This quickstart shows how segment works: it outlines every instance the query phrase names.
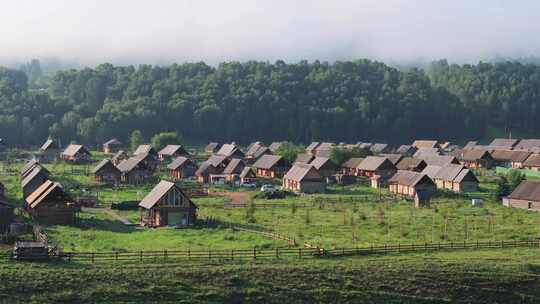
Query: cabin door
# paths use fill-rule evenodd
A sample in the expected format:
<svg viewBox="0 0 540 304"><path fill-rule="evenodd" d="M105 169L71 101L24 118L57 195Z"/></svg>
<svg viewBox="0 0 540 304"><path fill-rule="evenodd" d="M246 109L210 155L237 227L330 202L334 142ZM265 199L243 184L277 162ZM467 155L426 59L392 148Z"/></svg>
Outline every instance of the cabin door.
<svg viewBox="0 0 540 304"><path fill-rule="evenodd" d="M185 219L185 215L184 212L168 212L168 225L171 226L187 225L187 223Z"/></svg>

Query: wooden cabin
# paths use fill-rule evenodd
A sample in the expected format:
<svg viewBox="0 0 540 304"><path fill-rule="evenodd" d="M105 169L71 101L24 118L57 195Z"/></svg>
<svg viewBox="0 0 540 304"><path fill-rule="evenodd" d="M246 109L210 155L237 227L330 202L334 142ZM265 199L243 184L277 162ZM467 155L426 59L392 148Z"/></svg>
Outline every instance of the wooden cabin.
<svg viewBox="0 0 540 304"><path fill-rule="evenodd" d="M520 169L523 168L524 164L527 159L533 152L526 151L504 150L492 150L491 154L494 161L494 165L497 166L508 168Z"/></svg>
<svg viewBox="0 0 540 304"><path fill-rule="evenodd" d="M269 147L270 151L274 153L278 153L276 152L287 142L283 141L281 142L272 142L270 146Z"/></svg>
<svg viewBox="0 0 540 304"><path fill-rule="evenodd" d="M148 167L142 159L137 157L132 157L128 159L121 162L117 167L121 174L121 181L122 183L135 185L148 183L154 180L153 174L154 170Z"/></svg>
<svg viewBox="0 0 540 304"><path fill-rule="evenodd" d="M181 156L188 157L190 156L189 152L181 145L168 145L158 152L158 157L160 161L164 161L169 162L176 158Z"/></svg>
<svg viewBox="0 0 540 304"><path fill-rule="evenodd" d="M364 159L365 158L351 158L345 162L341 165L341 173L345 175L352 176L360 176L360 172L358 168Z"/></svg>
<svg viewBox="0 0 540 304"><path fill-rule="evenodd" d="M315 167L309 164L297 163L284 175L282 183L283 189L303 193L321 193L325 192L326 188L326 182L324 178L315 168Z"/></svg>
<svg viewBox="0 0 540 304"><path fill-rule="evenodd" d="M493 167L494 161L493 157L492 157L490 152L485 150L475 149L466 150L457 150L452 152L452 155L456 157L462 165L468 168L473 169L477 169L484 168L489 169Z"/></svg>
<svg viewBox="0 0 540 304"><path fill-rule="evenodd" d="M269 178L281 178L290 167L289 162L284 158L280 156L274 155L263 155L253 166L258 177Z"/></svg>
<svg viewBox="0 0 540 304"><path fill-rule="evenodd" d="M389 153L391 152L391 148L388 144L382 143L375 143L370 147L370 151L374 154Z"/></svg>
<svg viewBox="0 0 540 304"><path fill-rule="evenodd" d="M59 183L48 180L26 198L27 207L26 208L34 220L40 224L47 225L71 225L76 223L78 214L80 208L74 203L73 199L66 194Z"/></svg>
<svg viewBox="0 0 540 304"><path fill-rule="evenodd" d="M389 178L394 175L397 170L395 166L391 161L384 157L374 156L368 156L361 162L357 168L359 176L371 177L376 176L380 176L383 180Z"/></svg>
<svg viewBox="0 0 540 304"><path fill-rule="evenodd" d="M181 227L193 226L196 223L197 213L196 214L197 207L187 195L174 183L167 181L160 181L151 191L139 204L141 210L140 219L141 226L158 227L166 226Z"/></svg>
<svg viewBox="0 0 540 304"><path fill-rule="evenodd" d="M218 156L223 156L230 159L233 158L239 158L243 159L245 156L244 154L236 144L232 143L230 144L225 144L221 146L221 147L216 154Z"/></svg>
<svg viewBox="0 0 540 304"><path fill-rule="evenodd" d="M321 176L325 177L325 178L333 175L337 173L338 169L338 165L337 167L329 158L325 157L315 157L309 164L313 165L318 172L319 172Z"/></svg>
<svg viewBox="0 0 540 304"><path fill-rule="evenodd" d="M148 168L152 171L155 171L157 168L159 164L159 160L158 159L155 155L148 153L140 153L142 154L137 154L133 156L133 158L137 158Z"/></svg>
<svg viewBox="0 0 540 304"><path fill-rule="evenodd" d="M144 145L139 145L132 155L136 156L139 155L143 155L148 154L158 159L158 154L156 150L149 144L142 144Z"/></svg>
<svg viewBox="0 0 540 304"><path fill-rule="evenodd" d="M437 187L435 183L426 174L410 171L397 171L397 173L388 180L389 191L396 194L409 197L415 200L415 207L425 206L429 204L430 199L436 191Z"/></svg>
<svg viewBox="0 0 540 304"><path fill-rule="evenodd" d="M415 140L412 144L411 146L417 149L428 149L439 148L439 144L437 140Z"/></svg>
<svg viewBox="0 0 540 304"><path fill-rule="evenodd" d="M464 167L463 165L450 164L445 166L432 166L428 165L421 173L428 175L435 183L438 189L444 189L455 192L473 192L478 191L478 181L472 171Z"/></svg>
<svg viewBox="0 0 540 304"><path fill-rule="evenodd" d="M509 196L503 199L503 205L507 207L524 209L537 211L540 210L540 181L524 180L516 188Z"/></svg>
<svg viewBox="0 0 540 304"><path fill-rule="evenodd" d="M243 184L247 184L256 183L257 181L256 175L251 168L247 167L244 167L244 168L240 174L240 183Z"/></svg>
<svg viewBox="0 0 540 304"><path fill-rule="evenodd" d="M21 186L23 194L23 198L27 198L30 195L46 181L48 180L49 176L48 172L44 170L41 166L36 166L21 180Z"/></svg>
<svg viewBox="0 0 540 304"><path fill-rule="evenodd" d="M495 138L488 146L488 148L492 150L512 150L519 142L519 140L517 139Z"/></svg>
<svg viewBox="0 0 540 304"><path fill-rule="evenodd" d="M116 152L111 159L111 162L116 166L123 161L128 159L129 157L129 155L123 150L119 150L121 151Z"/></svg>
<svg viewBox="0 0 540 304"><path fill-rule="evenodd" d="M102 151L106 154L114 154L121 150L122 146L122 144L118 139L114 138L106 142L102 145Z"/></svg>
<svg viewBox="0 0 540 304"><path fill-rule="evenodd" d="M427 165L425 161L424 160L411 157L404 157L396 164L396 168L399 170L404 170L408 171L421 172Z"/></svg>
<svg viewBox="0 0 540 304"><path fill-rule="evenodd" d="M322 143L318 142L312 142L311 144L306 147L305 151L308 155L309 154L315 155L317 147Z"/></svg>
<svg viewBox="0 0 540 304"><path fill-rule="evenodd" d="M240 180L240 175L243 171L246 166L246 163L241 159L234 158L230 160L230 161L223 171L222 174L224 175L225 181L230 182L235 182Z"/></svg>
<svg viewBox="0 0 540 304"><path fill-rule="evenodd" d="M114 185L119 184L121 181L122 172L108 159L104 159L99 162L97 166L93 170L94 178L96 182L105 184Z"/></svg>
<svg viewBox="0 0 540 304"><path fill-rule="evenodd" d="M74 144L70 144L61 154L60 156L62 160L67 162L74 163L87 163L92 161L91 155L88 149L85 147L81 145Z"/></svg>
<svg viewBox="0 0 540 304"><path fill-rule="evenodd" d="M189 158L183 156L179 156L172 161L167 167L169 171L171 177L175 180L183 179L194 176L198 168L197 164Z"/></svg>
<svg viewBox="0 0 540 304"><path fill-rule="evenodd" d="M59 144L56 140L49 138L40 148L38 152L36 153L36 157L39 162L46 163L57 161L59 159L61 151L61 148Z"/></svg>
<svg viewBox="0 0 540 304"><path fill-rule="evenodd" d="M534 171L540 171L540 154L534 153L527 158L523 164L523 168Z"/></svg>
<svg viewBox="0 0 540 304"><path fill-rule="evenodd" d="M205 184L210 182L210 176L214 174L220 174L224 171L222 170L224 169L216 167L210 160L207 160L202 163L201 164L195 173L198 182L201 183Z"/></svg>
<svg viewBox="0 0 540 304"><path fill-rule="evenodd" d="M406 157L411 157L416 153L417 149L417 148L410 145L400 145L396 151L397 154L400 154Z"/></svg>
<svg viewBox="0 0 540 304"><path fill-rule="evenodd" d="M307 153L301 153L299 154L298 154L294 162L295 163L302 163L309 164L315 157L314 155Z"/></svg>
<svg viewBox="0 0 540 304"><path fill-rule="evenodd" d="M253 164L254 163L264 155L274 155L274 153L269 149L271 148L264 146L260 146L255 144L246 152L245 157L245 161L251 164Z"/></svg>

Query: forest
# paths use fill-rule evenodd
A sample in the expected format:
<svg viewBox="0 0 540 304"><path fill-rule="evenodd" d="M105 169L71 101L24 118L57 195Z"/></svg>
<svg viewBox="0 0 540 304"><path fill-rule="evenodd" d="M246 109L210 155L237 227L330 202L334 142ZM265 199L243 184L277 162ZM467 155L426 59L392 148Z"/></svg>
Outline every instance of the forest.
<svg viewBox="0 0 540 304"><path fill-rule="evenodd" d="M115 66L107 63L91 68L64 70L45 77L36 60L18 69L0 68L0 137L11 146L37 146L51 135L64 143L75 141L90 145L99 144L115 136L126 143L133 130L139 130L148 141L155 133L176 131L185 141L201 143L209 141L234 141L238 142L287 140L306 144L314 140L326 140L338 142L381 141L392 143L405 143L417 138L432 138L456 141L511 135L532 136L540 131L540 66L515 62L479 63L475 65L450 64L445 60L433 62L429 68L400 70L379 62L364 59L334 63L301 61L297 63L274 62L226 62L214 67L201 62L156 66Z"/></svg>

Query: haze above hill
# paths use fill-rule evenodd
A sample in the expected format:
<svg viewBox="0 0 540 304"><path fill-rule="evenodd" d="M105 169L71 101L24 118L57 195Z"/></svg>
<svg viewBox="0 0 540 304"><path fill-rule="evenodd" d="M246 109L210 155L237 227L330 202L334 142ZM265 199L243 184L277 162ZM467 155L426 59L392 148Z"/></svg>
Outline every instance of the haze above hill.
<svg viewBox="0 0 540 304"><path fill-rule="evenodd" d="M373 0L351 0L333 1L311 0L283 1L236 0L228 1L179 1L167 0L155 1L125 0L105 1L58 0L42 1L3 1L0 7L0 34L2 41L0 52L0 65L12 65L25 62L32 58L54 58L68 65L94 65L104 62L119 64L135 64L140 63L165 64L173 62L204 61L210 64L234 60L242 61L253 60L275 61L279 58L291 63L301 60L349 60L359 58L370 58L396 64L422 63L441 58L447 58L452 62L474 62L496 58L524 58L536 56L540 49L540 39L536 39L540 31L540 2L528 0L518 2L487 0L466 1L400 0L377 1Z"/></svg>

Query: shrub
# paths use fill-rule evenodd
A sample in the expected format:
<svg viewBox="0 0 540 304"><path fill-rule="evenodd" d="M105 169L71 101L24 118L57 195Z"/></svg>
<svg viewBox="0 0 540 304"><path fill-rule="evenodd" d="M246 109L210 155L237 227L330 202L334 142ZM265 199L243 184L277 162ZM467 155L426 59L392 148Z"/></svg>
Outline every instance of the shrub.
<svg viewBox="0 0 540 304"><path fill-rule="evenodd" d="M114 203L111 205L111 209L118 210L137 210L139 207L139 201L122 201L124 202Z"/></svg>

